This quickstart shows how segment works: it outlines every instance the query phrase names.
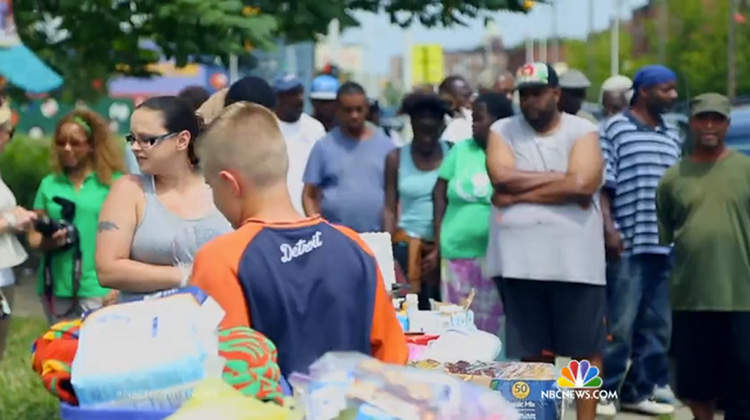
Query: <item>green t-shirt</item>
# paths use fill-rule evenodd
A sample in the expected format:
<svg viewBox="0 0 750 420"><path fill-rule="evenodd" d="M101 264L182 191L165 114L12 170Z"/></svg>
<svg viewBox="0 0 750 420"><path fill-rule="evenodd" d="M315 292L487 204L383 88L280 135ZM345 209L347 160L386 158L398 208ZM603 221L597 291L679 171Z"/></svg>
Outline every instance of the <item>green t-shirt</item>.
<svg viewBox="0 0 750 420"><path fill-rule="evenodd" d="M51 219L58 220L62 219L61 206L53 201L53 197L60 197L75 202L76 206L75 216L73 222L79 232L82 257L82 272L78 297L102 297L109 291L99 285L95 265L95 259L96 239L99 213L110 187L99 182L96 174L92 172L84 181L80 189L75 191L74 186L64 174L50 174L43 179L38 189L34 203L34 209L45 211ZM51 270L54 282L54 295L58 297L72 297L73 291L72 275L73 271L73 249L66 250L44 255L39 270L37 292L42 295L44 288L44 273L43 269L46 259L51 257ZM119 178L121 174L114 174L113 179Z"/></svg>
<svg viewBox="0 0 750 420"><path fill-rule="evenodd" d="M668 170L663 177L657 190L657 208L660 238L663 244L674 243L674 266L671 276L671 297L673 310L708 311L750 311L750 158L736 152L732 152L716 163L699 163L685 159Z"/></svg>
<svg viewBox="0 0 750 420"><path fill-rule="evenodd" d="M441 227L440 242L442 257L449 259L478 258L485 255L488 241L492 189L486 166L486 151L478 146L474 140L466 140L458 143L452 148L441 165L438 176L447 182L447 193L448 203Z"/></svg>

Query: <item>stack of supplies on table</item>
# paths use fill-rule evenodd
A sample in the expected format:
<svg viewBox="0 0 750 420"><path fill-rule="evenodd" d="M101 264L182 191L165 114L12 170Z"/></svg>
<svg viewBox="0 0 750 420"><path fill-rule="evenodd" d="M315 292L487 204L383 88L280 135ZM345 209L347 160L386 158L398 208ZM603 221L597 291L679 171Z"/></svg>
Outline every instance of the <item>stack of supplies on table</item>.
<svg viewBox="0 0 750 420"><path fill-rule="evenodd" d="M225 312L214 301L197 288L192 287L168 294L158 299L130 302L103 308L88 314L81 320L57 324L35 342L32 351L32 367L41 377L46 388L63 402L89 408L130 408L148 410L173 410L179 408L190 396L197 383L206 377L206 362L219 357L226 359L222 376L224 381L245 396L281 403L283 399L275 346L264 336L249 328L216 329Z"/></svg>
<svg viewBox="0 0 750 420"><path fill-rule="evenodd" d="M504 397L519 413L521 418L531 420L554 420L562 418L562 402L556 382L558 373L554 365L542 363L506 362L469 362L465 361L451 362L442 362L434 360L422 360L408 364L424 371L439 372L448 374L461 380L473 383L496 391Z"/></svg>
<svg viewBox="0 0 750 420"><path fill-rule="evenodd" d="M385 364L364 355L353 353L327 353L309 368L309 375L293 374L290 381L298 398L297 404L305 409L306 420L333 420L356 419L381 420L409 419L420 420L518 420L518 414L500 394L479 386L463 382L442 373L421 371L417 369Z"/></svg>

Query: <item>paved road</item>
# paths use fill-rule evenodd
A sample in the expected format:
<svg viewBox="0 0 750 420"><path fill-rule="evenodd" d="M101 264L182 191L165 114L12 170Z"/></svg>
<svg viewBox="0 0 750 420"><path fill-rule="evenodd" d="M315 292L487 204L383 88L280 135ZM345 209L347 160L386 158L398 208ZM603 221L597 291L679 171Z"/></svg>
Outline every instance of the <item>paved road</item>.
<svg viewBox="0 0 750 420"><path fill-rule="evenodd" d="M43 311L39 300L36 294L36 283L34 278L26 277L21 279L17 286L15 295L14 314L21 316L43 316ZM645 416L629 413L620 413L613 419L620 420L639 420L656 419L655 417ZM671 419L676 420L692 420L692 416L687 408L683 406L679 408ZM566 410L563 420L575 420L575 410ZM603 418L607 420L613 418Z"/></svg>

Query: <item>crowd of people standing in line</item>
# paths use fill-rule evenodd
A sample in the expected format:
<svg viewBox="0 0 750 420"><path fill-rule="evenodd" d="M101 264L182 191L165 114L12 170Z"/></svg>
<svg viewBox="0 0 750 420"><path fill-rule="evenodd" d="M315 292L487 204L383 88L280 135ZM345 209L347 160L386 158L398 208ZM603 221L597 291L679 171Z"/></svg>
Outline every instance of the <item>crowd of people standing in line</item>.
<svg viewBox="0 0 750 420"><path fill-rule="evenodd" d="M32 209L19 208L5 184L0 184L0 287L8 302L12 301L13 268L27 257L13 235L27 231L29 245L44 252L37 285L50 323L111 303L191 284L201 286L228 311L223 326L250 325L276 342L283 373L301 369L327 350L357 350L397 364L406 361L406 345L372 254L355 233L385 231L391 234L395 257L422 309L430 308L430 299L462 303L474 289L478 294L473 306L477 327L503 338L507 358L551 363L557 355L585 359L602 369L605 389L618 392L619 401L578 400L578 419L615 414L619 408L653 415L672 414L677 399L672 391L668 356L676 358L676 392L699 420L712 419L719 400L730 420L750 417L750 256L746 250L750 233L748 159L724 146L731 105L721 94L704 94L692 100L690 126L695 146L690 156L681 156L683 138L663 117L677 98L675 73L662 66L645 66L633 78L613 76L600 88L601 122L581 109L591 82L574 69L560 75L546 63L527 63L514 75L502 73L493 87L476 94L462 76L448 76L436 90L421 88L405 97L400 112L408 117L407 129L400 137L379 127L377 109L359 84L323 75L314 80L309 94L314 114L304 114L305 91L296 75L281 76L271 84L250 76L213 95L190 88L179 96L146 99L133 113L126 157L99 115L79 109L60 120L53 141L53 172L42 181ZM70 223L49 233L42 230L44 216ZM12 137L12 128L0 119L0 150ZM7 319L0 321L0 344L7 333Z"/></svg>

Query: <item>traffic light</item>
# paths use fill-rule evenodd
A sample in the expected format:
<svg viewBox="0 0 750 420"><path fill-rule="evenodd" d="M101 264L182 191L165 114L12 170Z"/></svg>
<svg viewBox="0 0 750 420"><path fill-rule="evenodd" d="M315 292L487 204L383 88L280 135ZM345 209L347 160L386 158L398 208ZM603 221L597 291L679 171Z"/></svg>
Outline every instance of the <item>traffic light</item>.
<svg viewBox="0 0 750 420"><path fill-rule="evenodd" d="M245 6L242 10L242 15L247 17L251 16L255 16L260 14L260 9L256 7L250 6ZM243 42L243 46L246 52L253 51L254 47L250 41L246 39Z"/></svg>

